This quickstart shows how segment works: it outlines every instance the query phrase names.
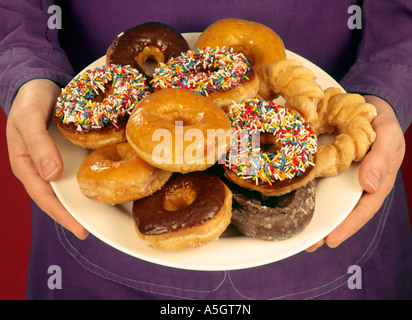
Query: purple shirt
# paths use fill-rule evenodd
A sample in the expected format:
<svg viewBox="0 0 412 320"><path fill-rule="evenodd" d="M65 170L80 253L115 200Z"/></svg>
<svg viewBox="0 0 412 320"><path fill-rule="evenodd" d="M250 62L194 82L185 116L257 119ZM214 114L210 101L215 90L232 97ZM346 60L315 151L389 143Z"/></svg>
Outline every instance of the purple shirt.
<svg viewBox="0 0 412 320"><path fill-rule="evenodd" d="M58 41L57 31L47 27L49 16L47 11L52 1L1 1L0 10L0 106L8 113L17 90L24 82L37 78L48 78L63 86L80 70L104 54L116 35L133 26L149 21L159 21L175 27L181 32L200 32L218 18L235 17L261 22L271 27L283 38L286 48L303 56L321 67L341 83L347 91L375 94L387 100L393 107L405 132L412 119L412 109L408 104L412 99L412 32L412 3L408 0L375 0L330 2L326 0L295 0L215 1L205 0L196 5L194 1L159 1L141 5L139 1L88 1L72 0L61 5L63 19ZM253 299L354 298L364 299L381 298L412 298L412 239L403 184L399 175L397 183L380 210L371 221L354 236L337 248L331 249L325 245L314 253L303 252L287 259L261 267L235 271L207 272L180 270L156 265L136 259L109 247L91 235L85 241L80 241L52 220L32 203L33 240L27 290L29 298L118 298L163 299L167 298L200 299ZM59 265L63 271L63 290L52 290L47 287L49 265ZM348 271L349 265L360 265L363 277L363 289L349 289L347 283L351 275ZM350 29L347 22L354 13L348 13L349 6L362 3L362 29Z"/></svg>

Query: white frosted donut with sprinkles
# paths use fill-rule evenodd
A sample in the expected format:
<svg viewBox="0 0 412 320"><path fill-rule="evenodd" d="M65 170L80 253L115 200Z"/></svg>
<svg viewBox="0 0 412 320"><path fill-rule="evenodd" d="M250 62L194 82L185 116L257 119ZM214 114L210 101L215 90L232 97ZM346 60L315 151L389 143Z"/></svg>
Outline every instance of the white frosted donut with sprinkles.
<svg viewBox="0 0 412 320"><path fill-rule="evenodd" d="M62 90L55 107L54 119L59 129L66 138L76 145L85 148L94 149L120 142L125 141L125 127L128 117L137 103L150 92L145 77L135 69L128 66L112 65L85 70L77 76Z"/></svg>
<svg viewBox="0 0 412 320"><path fill-rule="evenodd" d="M263 100L253 99L244 101L239 104L234 104L229 107L228 114L232 127L232 143L224 164L226 177L233 182L245 188L258 191L267 196L280 196L302 187L315 178L315 168L317 148L317 138L312 130L299 115L285 107Z"/></svg>
<svg viewBox="0 0 412 320"><path fill-rule="evenodd" d="M160 63L155 70L151 82L153 91L158 91L163 89L180 87L190 90L208 97L216 103L222 108L225 108L233 102L240 102L245 99L254 98L259 88L259 81L256 74L243 54L234 52L232 48L228 49L224 48L208 48L201 50L196 48L183 53L179 56L171 59L165 63Z"/></svg>

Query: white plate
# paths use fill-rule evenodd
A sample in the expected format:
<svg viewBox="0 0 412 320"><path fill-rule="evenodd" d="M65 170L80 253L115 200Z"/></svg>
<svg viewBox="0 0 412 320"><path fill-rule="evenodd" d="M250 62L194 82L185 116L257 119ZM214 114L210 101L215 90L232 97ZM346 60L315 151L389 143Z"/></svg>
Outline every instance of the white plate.
<svg viewBox="0 0 412 320"><path fill-rule="evenodd" d="M134 257L158 264L182 269L203 270L232 270L260 266L286 258L302 251L322 239L344 220L354 207L362 194L362 190L358 182L358 165L353 164L346 172L335 177L316 180L316 203L315 212L312 220L305 230L293 238L276 242L259 240L243 236L230 227L223 234L218 240L199 248L189 249L176 252L165 252L150 248L136 236L131 213L132 203L127 203L120 205L111 205L96 203L83 196L77 184L76 175L79 166L89 152L73 145L63 138L55 125L51 125L49 130L62 155L64 166L64 172L58 180L51 184L57 196L69 212L88 230L95 236L111 246ZM325 89L330 86L340 87L338 83L318 67L300 56L288 51L287 56L298 60L315 73L322 88ZM183 34L192 47L200 33ZM92 68L103 65L106 57L101 57L87 68Z"/></svg>

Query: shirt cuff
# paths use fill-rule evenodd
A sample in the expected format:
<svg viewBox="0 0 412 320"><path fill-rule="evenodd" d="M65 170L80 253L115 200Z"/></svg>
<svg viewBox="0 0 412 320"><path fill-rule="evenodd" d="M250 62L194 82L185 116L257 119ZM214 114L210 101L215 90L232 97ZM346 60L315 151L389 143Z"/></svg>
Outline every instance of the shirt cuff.
<svg viewBox="0 0 412 320"><path fill-rule="evenodd" d="M354 65L340 82L343 88L348 92L353 92L378 96L388 102L393 108L404 133L411 123L412 117L412 110L410 103L412 100L412 92L410 85L412 82L412 71L400 65L393 64L382 62L375 62L358 61Z"/></svg>

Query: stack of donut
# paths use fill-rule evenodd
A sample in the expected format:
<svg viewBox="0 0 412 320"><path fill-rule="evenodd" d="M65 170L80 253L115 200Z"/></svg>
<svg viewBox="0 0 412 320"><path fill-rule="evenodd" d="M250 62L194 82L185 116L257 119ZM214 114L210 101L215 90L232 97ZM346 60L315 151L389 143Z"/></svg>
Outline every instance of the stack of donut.
<svg viewBox="0 0 412 320"><path fill-rule="evenodd" d="M137 235L153 248L175 250L201 246L219 237L231 222L244 235L269 240L288 239L304 229L313 215L315 196L314 178L342 173L353 160L360 161L375 138L370 123L377 111L372 106L332 89L324 91L316 84L314 75L298 63L287 59L282 40L272 29L255 22L229 18L216 21L201 34L193 50L180 33L168 25L152 22L137 26L120 34L107 49L106 66L82 72L63 89L56 105L54 118L62 134L77 146L93 150L80 166L77 177L81 192L91 200L111 204L133 201L133 217ZM331 132L335 127L338 133L335 143L317 149L317 133ZM148 59L158 64L153 74L147 74L145 64ZM285 97L286 107L278 105L271 100L279 96ZM351 161L346 147L351 141L355 155ZM355 104L370 111L352 112ZM359 142L355 135L361 133L366 137ZM346 162L341 167L336 163L344 158Z"/></svg>

